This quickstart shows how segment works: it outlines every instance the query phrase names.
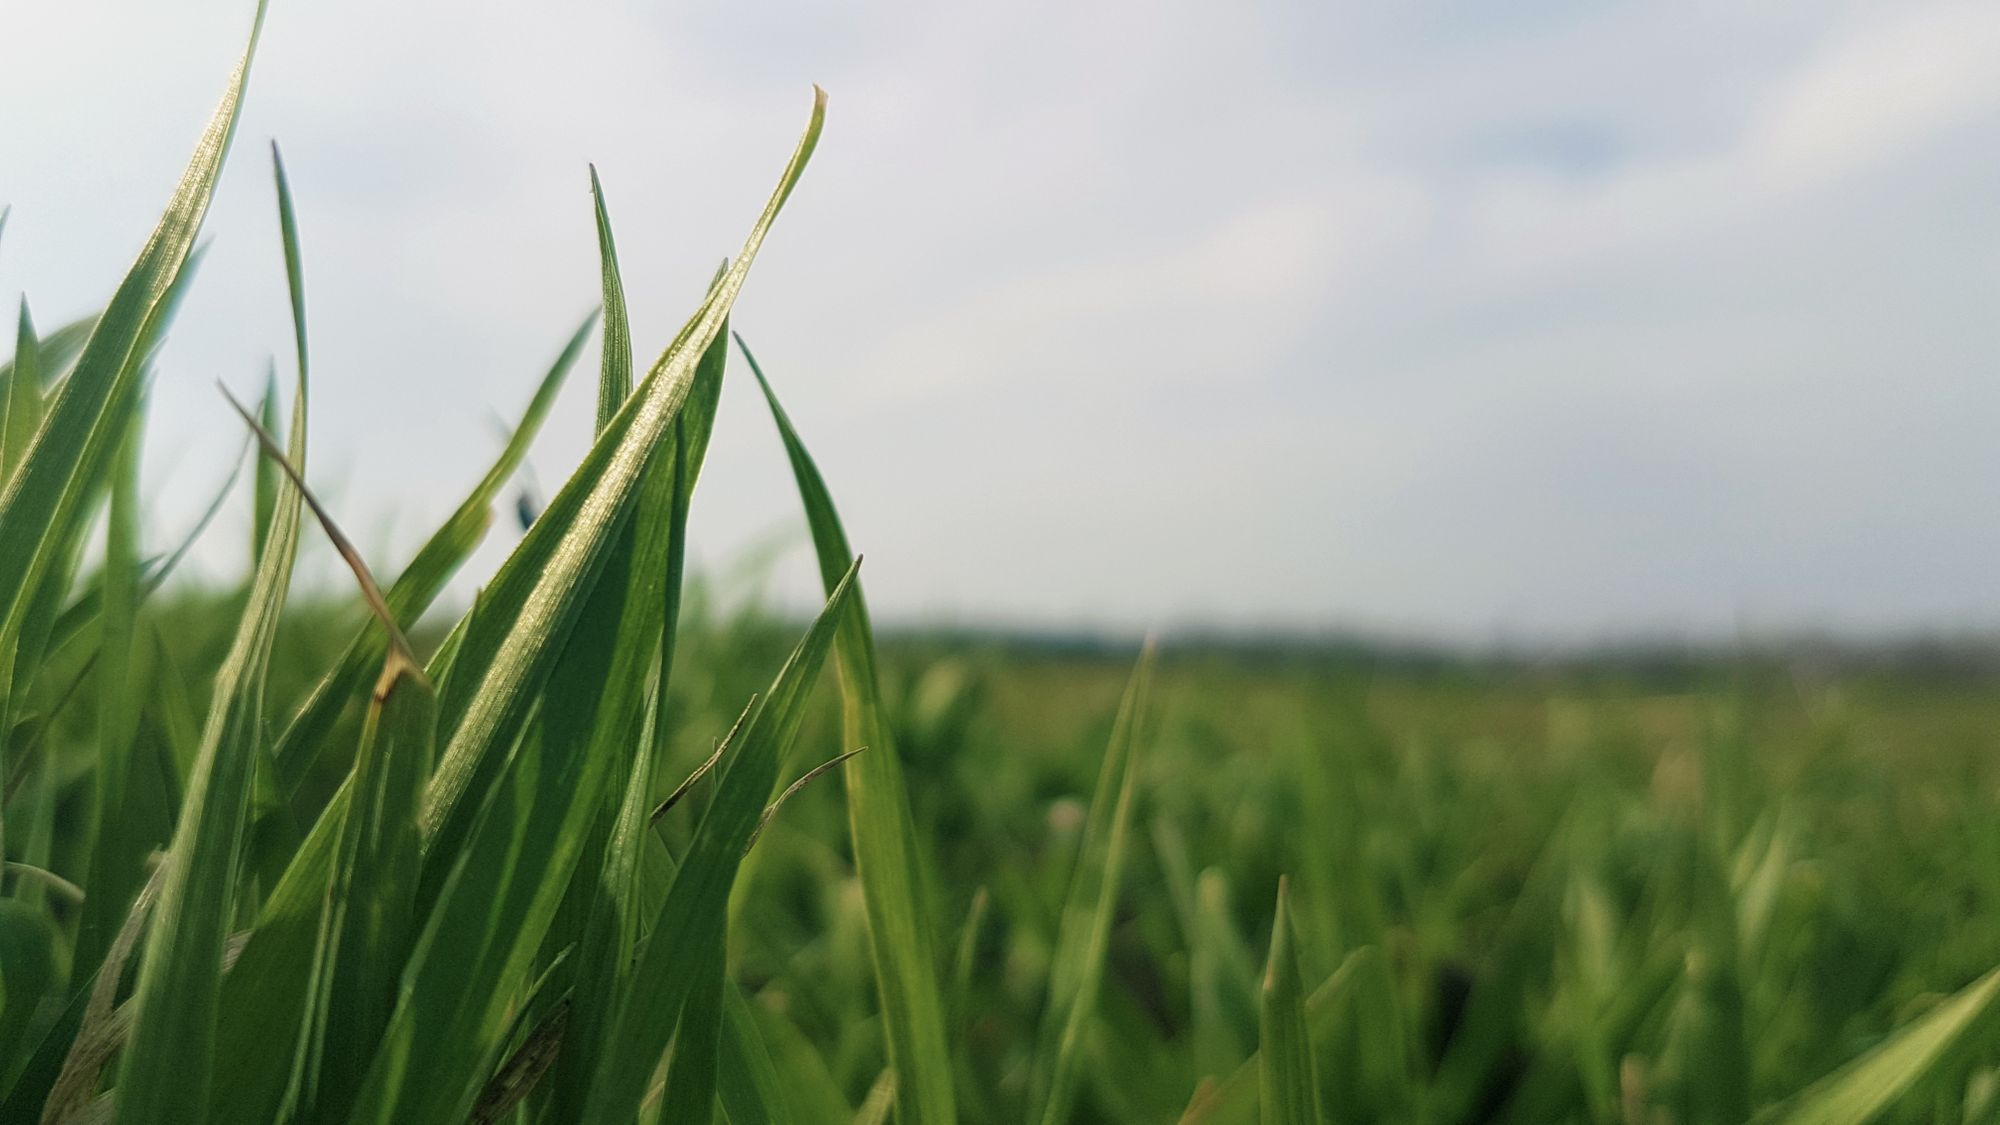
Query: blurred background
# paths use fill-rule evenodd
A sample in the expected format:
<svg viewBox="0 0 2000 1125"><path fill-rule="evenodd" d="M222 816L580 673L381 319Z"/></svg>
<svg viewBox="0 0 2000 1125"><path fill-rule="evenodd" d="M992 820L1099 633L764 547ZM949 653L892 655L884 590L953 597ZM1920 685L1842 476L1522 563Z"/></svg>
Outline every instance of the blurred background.
<svg viewBox="0 0 2000 1125"><path fill-rule="evenodd" d="M1540 3L833 5L279 4L273 12L200 277L160 364L146 449L148 533L164 541L196 518L242 441L214 381L252 395L289 338L264 141L282 142L299 203L316 368L313 476L370 553L399 561L464 492L571 328L597 298L587 162L603 174L644 361L657 354L741 236L803 122L812 81L831 92L830 126L810 174L761 257L736 318L821 461L869 567L872 606L887 623L1133 633L1150 626L1313 635L1334 631L1477 645L1832 632L1864 639L2000 626L2000 381L2000 145L2000 8L1981 3ZM241 44L246 3L17 5L0 48L0 193L15 208L0 247L0 296L27 289L43 330L98 307L148 232ZM700 567L776 552L770 596L800 609L818 600L783 456L752 387L733 375L695 517ZM576 379L534 454L531 487L554 488L586 446L592 383ZM241 573L247 501L199 549L195 572L220 580ZM487 575L512 541L503 526L466 573Z"/></svg>

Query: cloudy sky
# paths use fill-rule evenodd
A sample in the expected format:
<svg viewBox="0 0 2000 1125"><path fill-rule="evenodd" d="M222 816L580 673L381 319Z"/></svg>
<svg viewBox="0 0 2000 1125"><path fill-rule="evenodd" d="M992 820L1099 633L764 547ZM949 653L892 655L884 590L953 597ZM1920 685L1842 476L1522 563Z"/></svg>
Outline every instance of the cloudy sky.
<svg viewBox="0 0 2000 1125"><path fill-rule="evenodd" d="M878 613L904 621L1346 627L1473 639L1832 626L1859 631L2000 626L2000 7L1989 3L1449 2L1244 4L1026 1L999 5L275 2L230 171L209 224L214 246L160 368L146 486L161 543L198 512L240 440L213 381L252 391L287 335L265 140L282 142L300 206L316 372L312 475L389 569L479 474L538 373L596 296L586 161L601 169L617 226L641 353L656 354L749 223L801 127L815 80L833 99L821 151L753 273L738 314L842 502ZM0 300L25 289L44 327L99 303L137 251L221 87L248 21L247 0L11 5L0 40L0 198L15 205L0 251ZM794 496L769 422L741 379L731 389L697 506L698 555L713 570L777 543L776 596L801 600L810 587ZM534 474L551 489L585 448L592 390L584 370L535 451ZM222 575L242 556L246 514L220 522L200 565Z"/></svg>

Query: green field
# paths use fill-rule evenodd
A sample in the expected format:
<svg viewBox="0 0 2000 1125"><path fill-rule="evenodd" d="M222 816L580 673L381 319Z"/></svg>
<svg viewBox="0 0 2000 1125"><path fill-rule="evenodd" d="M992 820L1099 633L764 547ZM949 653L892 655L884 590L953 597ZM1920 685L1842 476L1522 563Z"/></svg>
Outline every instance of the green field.
<svg viewBox="0 0 2000 1125"><path fill-rule="evenodd" d="M274 152L274 192L297 344L244 419L263 444L243 483L256 515L241 585L207 590L173 577L178 543L138 503L150 364L180 298L246 77L240 71L152 239L99 315L43 332L23 307L12 358L0 372L0 1122L877 1122L1746 1121L2000 1121L2000 830L1994 677L1985 660L1766 653L1475 660L1374 648L1165 640L1148 649L980 635L873 634L855 550L808 448L870 435L795 431L779 406L785 372L763 385L788 451L828 601L810 622L728 605L685 569L687 522L723 379L764 381L728 320L753 258L818 143L825 97L751 234L674 340L633 346L608 206L596 195L603 305L535 384L525 361L516 437L413 559L362 559L308 490L310 216L296 215ZM595 368L596 443L468 608L445 599L566 376ZM352 566L355 597L290 590L304 537L330 539Z"/></svg>

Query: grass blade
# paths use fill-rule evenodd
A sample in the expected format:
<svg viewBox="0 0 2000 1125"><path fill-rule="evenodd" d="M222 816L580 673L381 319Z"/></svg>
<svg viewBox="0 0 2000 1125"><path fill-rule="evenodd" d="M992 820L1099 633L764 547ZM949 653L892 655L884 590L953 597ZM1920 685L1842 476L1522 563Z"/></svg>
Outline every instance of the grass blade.
<svg viewBox="0 0 2000 1125"><path fill-rule="evenodd" d="M604 324L596 429L600 434L631 394L633 359L628 313L612 230L600 181L594 164L589 170L600 259Z"/></svg>
<svg viewBox="0 0 2000 1125"><path fill-rule="evenodd" d="M457 838L479 801L461 802L491 747L523 719L585 597L588 579L604 560L635 495L641 470L685 402L699 358L719 331L761 243L816 146L824 120L825 96L817 90L811 120L780 182L735 261L601 436L574 477L558 494L488 589L480 612L472 617L441 700L440 732L449 738L426 798L424 826L430 841Z"/></svg>
<svg viewBox="0 0 2000 1125"><path fill-rule="evenodd" d="M120 1069L119 1124L200 1120L207 1111L220 988L222 952L235 904L237 860L242 847L261 720L263 689L280 611L289 586L299 532L300 500L292 491L279 508L231 649L217 674L200 752L188 781L139 978L134 1029ZM304 464L307 374L301 366L292 414L291 461ZM290 210L281 175L279 183L282 210ZM247 51L236 89L249 65ZM226 101L232 122L235 98ZM286 255L296 261L295 246Z"/></svg>
<svg viewBox="0 0 2000 1125"><path fill-rule="evenodd" d="M232 399L271 462L277 465L309 507L356 580L363 599L389 639L389 651L371 699L351 780L354 796L345 809L315 957L314 981L308 992L309 1015L290 1092L322 1118L338 1118L393 1007L395 985L408 947L419 850L415 819L430 761L436 696L364 560L272 438Z"/></svg>
<svg viewBox="0 0 2000 1125"><path fill-rule="evenodd" d="M1990 1043L1996 996L2000 998L2000 970L1995 968L1865 1054L1803 1092L1794 1102L1758 1120L1798 1125L1845 1125L1874 1120L1952 1056L1973 1050L1976 1043Z"/></svg>
<svg viewBox="0 0 2000 1125"><path fill-rule="evenodd" d="M10 480L30 444L43 416L43 385L42 347L36 335L27 301L24 295L19 308L14 357L6 379L5 422L0 427L0 481Z"/></svg>
<svg viewBox="0 0 2000 1125"><path fill-rule="evenodd" d="M574 331L546 373L497 459L443 525L427 540L383 596L397 625L407 630L426 611L486 533L496 495L519 466L582 349L595 318L594 312ZM279 736L273 755L281 791L293 796L346 705L361 692L383 663L388 641L378 622L372 619L351 640L335 668L324 677Z"/></svg>
<svg viewBox="0 0 2000 1125"><path fill-rule="evenodd" d="M1035 1104L1044 1125L1068 1122L1078 1083L1082 1041L1093 1014L1123 867L1135 787L1138 734L1156 655L1150 642L1142 652L1118 712L1083 831L1078 859L1064 909L1050 972L1049 993L1039 1045Z"/></svg>
<svg viewBox="0 0 2000 1125"><path fill-rule="evenodd" d="M1313 1053L1304 1015L1286 879L1281 875L1273 926L1270 954L1262 987L1260 1063L1261 1119L1266 1125L1315 1125L1320 1119L1319 1093L1314 1072Z"/></svg>
<svg viewBox="0 0 2000 1125"><path fill-rule="evenodd" d="M917 838L901 766L884 713L870 622L861 592L857 588L835 643L842 690L843 742L872 749L845 772L850 831L869 924L870 947L882 1009L890 1068L903 1077L896 1087L898 1118L904 1125L948 1125L957 1118L938 977L938 952ZM751 352L739 336L737 344L762 388L786 448L813 535L822 581L830 591L852 553L825 482Z"/></svg>
<svg viewBox="0 0 2000 1125"><path fill-rule="evenodd" d="M746 846L774 789L781 761L799 726L808 690L830 646L853 581L852 567L741 730L740 747L726 758L716 792L673 879L617 1015L590 1092L584 1120L625 1120L637 1110L657 1061L665 1051L667 1038L699 978L691 969L706 950L719 949L725 935L727 899Z"/></svg>
<svg viewBox="0 0 2000 1125"><path fill-rule="evenodd" d="M647 815L656 763L665 756L668 721L663 712L672 663L685 560L687 517L714 421L727 355L726 323L698 363L688 399L675 423L667 460L651 470L672 493L665 529L664 582L659 607L658 656L654 667L651 702L605 847L599 877L583 927L573 1008L563 1056L558 1060L551 1109L558 1119L573 1119L582 1112L591 1075L630 966L644 908L640 902L641 862L649 844L647 828L657 815ZM600 198L600 221L609 233Z"/></svg>
<svg viewBox="0 0 2000 1125"><path fill-rule="evenodd" d="M593 600L622 599L625 580L606 565L630 566L624 541L649 464L686 401L700 357L715 339L760 244L814 148L823 122L824 98L816 95L811 122L779 184L731 268L629 398L488 588L458 644L440 701L441 758L427 790L423 818L425 857L418 907L429 915L404 982L401 1001L357 1102L356 1121L428 1122L462 1118L476 1098L482 1076L467 1073L466 1059L497 1055L508 1002L518 993L577 863L588 828L599 814L617 756L589 751L628 736L621 700L589 698L599 688L630 692L646 666L577 694L545 691L559 663L573 677L580 667L570 643ZM532 736L509 758L517 733L537 708L556 700L556 741ZM613 661L635 655L621 639ZM659 618L637 616L657 634ZM607 613L593 619L616 623L623 613ZM566 737L587 729L585 741Z"/></svg>
<svg viewBox="0 0 2000 1125"><path fill-rule="evenodd" d="M18 636L27 603L54 561L46 547L55 537L46 533L81 519L86 499L95 492L136 406L144 353L170 313L175 290L189 259L234 129L264 13L264 0L260 0L248 44L228 87L157 227L94 327L69 377L63 382L21 466L0 496L0 645Z"/></svg>
<svg viewBox="0 0 2000 1125"><path fill-rule="evenodd" d="M144 876L143 864L155 841L145 832L128 792L133 774L140 690L136 675L134 616L139 599L138 520L139 429L136 417L121 445L111 494L103 571L104 600L97 660L97 756L94 797L95 832L86 881L92 892L84 906L76 948L77 960L87 966L96 964L121 923Z"/></svg>
<svg viewBox="0 0 2000 1125"><path fill-rule="evenodd" d="M67 375L70 365L76 358L94 330L99 318L95 313L69 322L38 340L39 378L29 383L39 398L45 400L49 386ZM16 359L12 357L0 365L0 382L6 382L11 395ZM31 439L34 431L31 427L26 433Z"/></svg>

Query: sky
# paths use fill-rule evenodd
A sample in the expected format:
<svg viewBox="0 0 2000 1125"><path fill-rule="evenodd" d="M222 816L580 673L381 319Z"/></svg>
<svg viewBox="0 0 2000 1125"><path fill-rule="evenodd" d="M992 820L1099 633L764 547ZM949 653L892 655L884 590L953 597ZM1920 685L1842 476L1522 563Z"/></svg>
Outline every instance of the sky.
<svg viewBox="0 0 2000 1125"><path fill-rule="evenodd" d="M252 395L289 340L267 142L280 141L298 202L314 367L311 477L382 571L392 571L481 474L542 370L597 297L587 164L606 184L642 361L655 357L748 228L805 122L814 81L832 100L820 151L754 268L736 317L826 474L859 551L872 609L889 622L1027 627L1348 630L1467 641L1729 635L1814 627L1864 634L2000 628L2000 57L2000 5L1938 2L1350 3L1019 2L1000 5L302 2L274 0L231 164L209 220L210 253L159 364L146 450L149 541L169 544L206 504L242 440L215 381ZM100 304L135 256L222 88L250 21L247 0L11 5L0 40L0 301L24 290L44 329ZM693 515L696 564L785 604L808 605L814 584L795 492L768 416L736 365ZM588 446L595 347L532 454L533 483L551 492ZM199 548L197 575L240 571L250 522L242 496ZM461 598L503 558L514 537L502 520L461 583Z"/></svg>

